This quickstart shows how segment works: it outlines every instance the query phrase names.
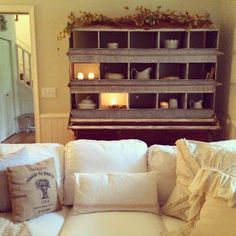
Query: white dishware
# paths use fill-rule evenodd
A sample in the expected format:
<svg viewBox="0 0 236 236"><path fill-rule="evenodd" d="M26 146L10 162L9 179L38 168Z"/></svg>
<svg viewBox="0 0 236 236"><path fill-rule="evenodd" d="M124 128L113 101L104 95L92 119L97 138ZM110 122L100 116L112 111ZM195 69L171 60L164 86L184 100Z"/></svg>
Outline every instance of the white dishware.
<svg viewBox="0 0 236 236"><path fill-rule="evenodd" d="M169 99L169 108L173 109L177 109L178 107L178 100L173 98Z"/></svg>
<svg viewBox="0 0 236 236"><path fill-rule="evenodd" d="M191 100L189 106L190 104L190 108L193 109L202 109L203 107L203 103L202 105L203 101L204 100L195 101Z"/></svg>
<svg viewBox="0 0 236 236"><path fill-rule="evenodd" d="M91 100L89 96L84 99L80 101L82 102L78 103L78 108L81 109L94 109L96 106L96 104Z"/></svg>
<svg viewBox="0 0 236 236"><path fill-rule="evenodd" d="M113 49L117 49L118 47L118 43L114 42L109 42L111 43L107 43L107 48Z"/></svg>
<svg viewBox="0 0 236 236"><path fill-rule="evenodd" d="M131 76L133 79L142 80L146 80L150 79L150 73L152 69L153 68L149 67L147 68L142 71L141 71L136 70L138 69L132 68L131 72Z"/></svg>
<svg viewBox="0 0 236 236"><path fill-rule="evenodd" d="M167 76L162 79L167 80L177 80L181 78L178 76Z"/></svg>
<svg viewBox="0 0 236 236"><path fill-rule="evenodd" d="M111 79L115 80L124 79L124 75L120 73L112 73L108 72L110 73L106 73L104 77L106 78L104 79Z"/></svg>
<svg viewBox="0 0 236 236"><path fill-rule="evenodd" d="M175 49L179 46L178 45L179 40L175 39L168 39L164 41L164 47L170 49Z"/></svg>

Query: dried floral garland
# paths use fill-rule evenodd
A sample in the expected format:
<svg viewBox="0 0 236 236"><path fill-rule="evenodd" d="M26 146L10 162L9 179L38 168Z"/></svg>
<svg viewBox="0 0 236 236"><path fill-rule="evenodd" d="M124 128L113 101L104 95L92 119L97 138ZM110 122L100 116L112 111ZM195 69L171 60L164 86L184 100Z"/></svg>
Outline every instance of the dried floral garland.
<svg viewBox="0 0 236 236"><path fill-rule="evenodd" d="M145 28L143 29L157 28L212 28L213 24L209 17L209 13L204 16L198 15L191 15L187 12L183 13L170 10L162 11L159 5L155 10L151 10L143 6L135 7L135 13L131 15L124 16L111 18L101 14L80 11L81 15L77 18L72 12L68 17L69 21L63 31L59 33L58 39L60 40L70 35L73 28L80 27L103 27L126 28ZM125 7L126 11L130 8Z"/></svg>
<svg viewBox="0 0 236 236"><path fill-rule="evenodd" d="M0 31L4 31L7 30L7 21L5 20L5 16L4 15L0 15Z"/></svg>

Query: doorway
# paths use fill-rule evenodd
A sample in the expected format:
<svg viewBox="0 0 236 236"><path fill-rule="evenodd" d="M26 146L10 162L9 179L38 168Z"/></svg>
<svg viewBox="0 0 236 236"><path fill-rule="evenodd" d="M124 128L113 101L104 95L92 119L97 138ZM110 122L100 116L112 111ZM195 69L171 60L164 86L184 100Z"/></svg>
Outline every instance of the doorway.
<svg viewBox="0 0 236 236"><path fill-rule="evenodd" d="M0 30L0 102L0 142L11 140L16 140L20 140L20 142L40 142L38 91L38 87L36 61L36 53L34 19L34 10L32 6L0 6L0 16L5 18L6 26L4 30ZM18 134L20 138L16 138ZM20 32L21 28L23 32Z"/></svg>
<svg viewBox="0 0 236 236"><path fill-rule="evenodd" d="M12 58L11 41L8 40L0 37L0 92L0 140L1 142L7 138L15 133L16 133L17 129L15 121L16 114L15 112L14 93L12 80L13 76L12 71Z"/></svg>

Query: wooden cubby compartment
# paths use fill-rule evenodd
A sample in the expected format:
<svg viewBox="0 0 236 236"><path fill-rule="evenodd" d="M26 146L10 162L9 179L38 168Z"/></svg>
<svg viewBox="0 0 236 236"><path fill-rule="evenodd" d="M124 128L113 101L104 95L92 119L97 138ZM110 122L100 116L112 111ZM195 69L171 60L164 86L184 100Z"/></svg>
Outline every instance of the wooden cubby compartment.
<svg viewBox="0 0 236 236"><path fill-rule="evenodd" d="M70 48L82 48L98 48L98 33L95 31L73 31L70 40Z"/></svg>
<svg viewBox="0 0 236 236"><path fill-rule="evenodd" d="M118 31L110 32L112 31L101 31L100 34L100 48L108 48L108 43L116 43L118 44L118 48L128 48L128 32Z"/></svg>
<svg viewBox="0 0 236 236"><path fill-rule="evenodd" d="M160 42L158 46L158 48L165 48L164 41L167 40L178 40L178 47L176 48L187 48L188 46L188 32L182 31L171 31L173 32L164 31L162 32L161 30L160 35Z"/></svg>
<svg viewBox="0 0 236 236"><path fill-rule="evenodd" d="M141 72L146 69L149 68L151 68L150 75L150 79L156 79L157 77L157 64L155 63L131 63L130 66L130 79L136 79L137 75L136 76L137 72Z"/></svg>
<svg viewBox="0 0 236 236"><path fill-rule="evenodd" d="M189 63L189 70L188 79L199 79L206 80L210 79L211 80L215 80L216 70L216 63Z"/></svg>
<svg viewBox="0 0 236 236"><path fill-rule="evenodd" d="M176 99L177 101L177 109L186 109L186 94L184 93L160 93L158 99L158 107L161 108L160 104L161 102L165 102L169 103L170 99ZM169 109L171 109L170 106Z"/></svg>
<svg viewBox="0 0 236 236"><path fill-rule="evenodd" d="M190 105L191 101L196 102L201 100L203 101L202 103L203 109L214 109L214 94L212 93L188 93L187 96L187 105L188 109L192 109Z"/></svg>
<svg viewBox="0 0 236 236"><path fill-rule="evenodd" d="M157 32L152 32L146 31L148 32L130 32L130 48L149 48L157 48L158 41Z"/></svg>
<svg viewBox="0 0 236 236"><path fill-rule="evenodd" d="M75 95L76 99L76 103L74 109L78 109L78 104L84 99L89 98L92 102L96 104L96 107L94 108L99 108L99 94L95 93L85 93L83 94L77 94Z"/></svg>
<svg viewBox="0 0 236 236"><path fill-rule="evenodd" d="M181 79L186 79L186 72L187 64L185 63L160 63L159 66L159 78L162 79L163 79L167 77L179 77Z"/></svg>
<svg viewBox="0 0 236 236"><path fill-rule="evenodd" d="M129 105L130 109L152 109L156 108L156 94L150 94L136 93L132 93L130 94L129 95Z"/></svg>
<svg viewBox="0 0 236 236"><path fill-rule="evenodd" d="M101 79L105 79L105 75L108 73L118 73L123 75L125 80L126 79L128 78L128 63L101 63L100 66L100 71Z"/></svg>
<svg viewBox="0 0 236 236"><path fill-rule="evenodd" d="M190 48L218 48L218 32L216 31L191 31L190 34Z"/></svg>

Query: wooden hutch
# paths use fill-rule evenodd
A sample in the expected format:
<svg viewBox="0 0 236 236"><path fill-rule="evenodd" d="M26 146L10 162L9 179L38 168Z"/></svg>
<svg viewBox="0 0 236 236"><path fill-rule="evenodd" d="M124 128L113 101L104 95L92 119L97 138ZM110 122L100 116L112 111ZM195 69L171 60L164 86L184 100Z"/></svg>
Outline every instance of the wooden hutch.
<svg viewBox="0 0 236 236"><path fill-rule="evenodd" d="M220 128L215 112L215 105L216 87L221 84L216 81L217 75L217 58L220 53L218 49L219 33L217 29L155 29L147 30L141 29L77 28L72 31L70 39L70 47L68 53L70 68L70 80L68 85L70 90L71 104L71 109L68 128L73 130L76 138L99 139L107 140L129 138L137 138L143 140L149 144L157 143L162 144L173 144L177 138L185 138L209 141L216 139L216 135ZM178 48L169 48L165 46L166 40L178 40ZM84 102L92 103L91 107L83 106ZM145 76L142 80L142 71Z"/></svg>

